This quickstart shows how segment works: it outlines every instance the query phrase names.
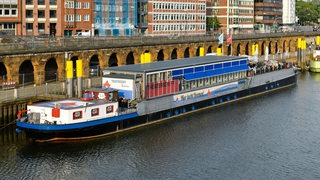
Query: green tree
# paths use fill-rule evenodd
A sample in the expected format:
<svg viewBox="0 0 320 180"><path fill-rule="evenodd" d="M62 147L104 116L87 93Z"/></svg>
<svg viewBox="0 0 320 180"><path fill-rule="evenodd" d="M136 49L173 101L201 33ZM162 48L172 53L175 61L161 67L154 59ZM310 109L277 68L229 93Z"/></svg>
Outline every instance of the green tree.
<svg viewBox="0 0 320 180"><path fill-rule="evenodd" d="M213 29L214 32L221 27L221 24L218 19L217 16L213 16L215 17L207 17L206 19L206 23L207 31L209 31Z"/></svg>
<svg viewBox="0 0 320 180"><path fill-rule="evenodd" d="M298 23L301 25L313 25L318 23L318 19L320 18L320 9L318 5L319 5L319 0L314 0L313 2L297 1L296 4L296 15L299 19Z"/></svg>

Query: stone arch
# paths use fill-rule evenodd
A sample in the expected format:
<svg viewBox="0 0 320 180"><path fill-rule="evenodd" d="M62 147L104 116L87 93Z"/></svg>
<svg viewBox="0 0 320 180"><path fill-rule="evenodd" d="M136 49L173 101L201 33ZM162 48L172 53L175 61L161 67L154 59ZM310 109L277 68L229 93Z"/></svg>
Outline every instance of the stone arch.
<svg viewBox="0 0 320 180"><path fill-rule="evenodd" d="M45 67L45 79L46 83L48 81L57 80L58 78L58 66L55 58L51 58L46 62Z"/></svg>
<svg viewBox="0 0 320 180"><path fill-rule="evenodd" d="M127 56L126 59L126 65L132 64L136 63L134 61L134 55L132 51L130 51Z"/></svg>
<svg viewBox="0 0 320 180"><path fill-rule="evenodd" d="M157 55L157 61L163 61L164 59L164 53L162 48L161 51L160 49Z"/></svg>
<svg viewBox="0 0 320 180"><path fill-rule="evenodd" d="M178 48L174 48L172 51L171 56L171 60L176 59L178 58L177 49Z"/></svg>
<svg viewBox="0 0 320 180"><path fill-rule="evenodd" d="M184 58L189 58L190 56L190 51L189 47L187 47L184 52L183 57Z"/></svg>
<svg viewBox="0 0 320 180"><path fill-rule="evenodd" d="M32 83L34 83L34 68L32 63L31 60L27 60L23 61L21 65L19 67L19 84Z"/></svg>
<svg viewBox="0 0 320 180"><path fill-rule="evenodd" d="M109 65L109 67L118 66L118 62L117 55L116 53L112 53L109 59L108 67Z"/></svg>
<svg viewBox="0 0 320 180"><path fill-rule="evenodd" d="M1 61L0 63L0 81L1 85L2 83L7 81L7 70L5 66Z"/></svg>
<svg viewBox="0 0 320 180"><path fill-rule="evenodd" d="M92 76L98 76L100 73L100 69L101 67L99 59L99 55L97 54L93 54L95 55L92 55L89 61L89 75Z"/></svg>
<svg viewBox="0 0 320 180"><path fill-rule="evenodd" d="M92 56L91 57L89 61L89 65L90 69L92 67L99 67L97 66L101 67L100 66L99 56L96 54L95 54Z"/></svg>

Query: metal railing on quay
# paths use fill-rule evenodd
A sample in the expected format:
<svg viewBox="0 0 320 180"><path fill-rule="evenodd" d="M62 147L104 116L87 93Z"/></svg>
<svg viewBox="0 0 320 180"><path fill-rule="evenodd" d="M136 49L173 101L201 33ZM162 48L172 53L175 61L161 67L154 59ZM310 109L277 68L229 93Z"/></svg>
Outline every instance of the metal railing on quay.
<svg viewBox="0 0 320 180"><path fill-rule="evenodd" d="M64 80L63 82L59 81L54 81L56 82L44 83L39 85L33 84L31 85L17 86L10 89L0 89L0 104L2 103L11 102L15 102L23 99L24 100L28 99L35 98L46 100L53 99L58 99L65 98L66 96L66 83ZM101 77L95 77L91 78L84 78L82 81L82 85L83 89L94 87L101 87L102 82L101 81Z"/></svg>

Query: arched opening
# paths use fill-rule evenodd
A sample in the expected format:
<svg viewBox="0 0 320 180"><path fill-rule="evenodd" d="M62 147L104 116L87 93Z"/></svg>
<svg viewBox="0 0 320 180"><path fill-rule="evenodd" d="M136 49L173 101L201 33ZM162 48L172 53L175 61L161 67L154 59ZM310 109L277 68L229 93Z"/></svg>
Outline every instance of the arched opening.
<svg viewBox="0 0 320 180"><path fill-rule="evenodd" d="M241 44L238 44L236 50L236 55L239 56L241 52L240 50L241 48Z"/></svg>
<svg viewBox="0 0 320 180"><path fill-rule="evenodd" d="M133 52L130 52L127 57L126 59L126 63L127 65L132 64L134 64L134 57Z"/></svg>
<svg viewBox="0 0 320 180"><path fill-rule="evenodd" d="M196 51L196 56L200 56L200 47L198 47Z"/></svg>
<svg viewBox="0 0 320 180"><path fill-rule="evenodd" d="M285 53L286 51L286 41L284 41L282 47L282 53Z"/></svg>
<svg viewBox="0 0 320 180"><path fill-rule="evenodd" d="M73 77L76 77L76 60L78 60L78 56L73 56L73 58L72 56L70 60L73 62Z"/></svg>
<svg viewBox="0 0 320 180"><path fill-rule="evenodd" d="M171 54L171 60L176 59L177 59L177 49L176 48L174 49L173 50Z"/></svg>
<svg viewBox="0 0 320 180"><path fill-rule="evenodd" d="M232 55L232 45L228 45L227 55Z"/></svg>
<svg viewBox="0 0 320 180"><path fill-rule="evenodd" d="M98 76L100 73L99 74L100 70L100 64L98 55L94 55L90 58L89 67L89 75L92 76Z"/></svg>
<svg viewBox="0 0 320 180"><path fill-rule="evenodd" d="M209 46L207 50L207 54L210 53L212 53L212 46Z"/></svg>
<svg viewBox="0 0 320 180"><path fill-rule="evenodd" d="M275 54L276 54L280 53L278 45L278 42L276 42L275 45Z"/></svg>
<svg viewBox="0 0 320 180"><path fill-rule="evenodd" d="M184 58L189 58L190 56L189 47L185 49L184 54Z"/></svg>
<svg viewBox="0 0 320 180"><path fill-rule="evenodd" d="M245 55L250 55L249 48L249 43L247 43L245 47Z"/></svg>
<svg viewBox="0 0 320 180"><path fill-rule="evenodd" d="M271 47L271 43L270 41L268 46L269 52L269 54L273 53L271 52L272 48L271 50L272 45Z"/></svg>
<svg viewBox="0 0 320 180"><path fill-rule="evenodd" d="M19 70L19 84L30 84L34 83L34 70L33 66L31 62L31 60L27 60L25 61L20 65Z"/></svg>
<svg viewBox="0 0 320 180"><path fill-rule="evenodd" d="M118 66L117 62L117 58L116 53L114 53L110 56L109 61L109 67Z"/></svg>
<svg viewBox="0 0 320 180"><path fill-rule="evenodd" d="M265 55L265 50L266 46L265 48L265 43L264 41L261 45L261 54L262 56Z"/></svg>
<svg viewBox="0 0 320 180"><path fill-rule="evenodd" d="M1 61L0 63L0 85L2 85L2 83L7 81L7 71L5 66Z"/></svg>
<svg viewBox="0 0 320 180"><path fill-rule="evenodd" d="M57 72L58 68L55 58L51 58L46 62L45 69L45 81L53 81L58 79L58 74Z"/></svg>
<svg viewBox="0 0 320 180"><path fill-rule="evenodd" d="M157 57L157 61L163 61L164 59L164 54L162 48L158 53Z"/></svg>

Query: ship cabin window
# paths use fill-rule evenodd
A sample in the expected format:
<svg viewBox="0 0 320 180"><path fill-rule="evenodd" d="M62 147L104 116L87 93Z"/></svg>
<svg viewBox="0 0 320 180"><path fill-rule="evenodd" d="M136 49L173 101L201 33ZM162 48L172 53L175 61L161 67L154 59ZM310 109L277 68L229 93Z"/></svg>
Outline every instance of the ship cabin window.
<svg viewBox="0 0 320 180"><path fill-rule="evenodd" d="M205 86L209 86L210 84L210 79L209 78L205 78Z"/></svg>
<svg viewBox="0 0 320 180"><path fill-rule="evenodd" d="M77 111L73 112L73 120L81 119L82 117L82 111Z"/></svg>
<svg viewBox="0 0 320 180"><path fill-rule="evenodd" d="M238 78L238 76L239 72L235 72L234 75L234 79L237 80Z"/></svg>
<svg viewBox="0 0 320 180"><path fill-rule="evenodd" d="M222 81L222 75L218 75L220 76L217 76L217 83L221 83Z"/></svg>
<svg viewBox="0 0 320 180"><path fill-rule="evenodd" d="M99 114L99 108L95 108L91 109L91 116L93 117L94 116L98 116Z"/></svg>
<svg viewBox="0 0 320 180"><path fill-rule="evenodd" d="M111 106L106 106L106 114L112 113L114 110L114 109L113 105L109 105Z"/></svg>
<svg viewBox="0 0 320 180"><path fill-rule="evenodd" d="M229 75L229 79L231 82L234 78L233 79L234 73L230 73Z"/></svg>
<svg viewBox="0 0 320 180"><path fill-rule="evenodd" d="M198 87L202 87L203 85L203 79L199 79L198 82Z"/></svg>
<svg viewBox="0 0 320 180"><path fill-rule="evenodd" d="M192 80L194 81L191 81L191 87L192 89L197 87L196 80Z"/></svg>
<svg viewBox="0 0 320 180"><path fill-rule="evenodd" d="M228 82L228 74L224 74L223 77L223 82Z"/></svg>
<svg viewBox="0 0 320 180"><path fill-rule="evenodd" d="M216 77L212 77L210 78L211 80L211 84L215 84L216 82Z"/></svg>

